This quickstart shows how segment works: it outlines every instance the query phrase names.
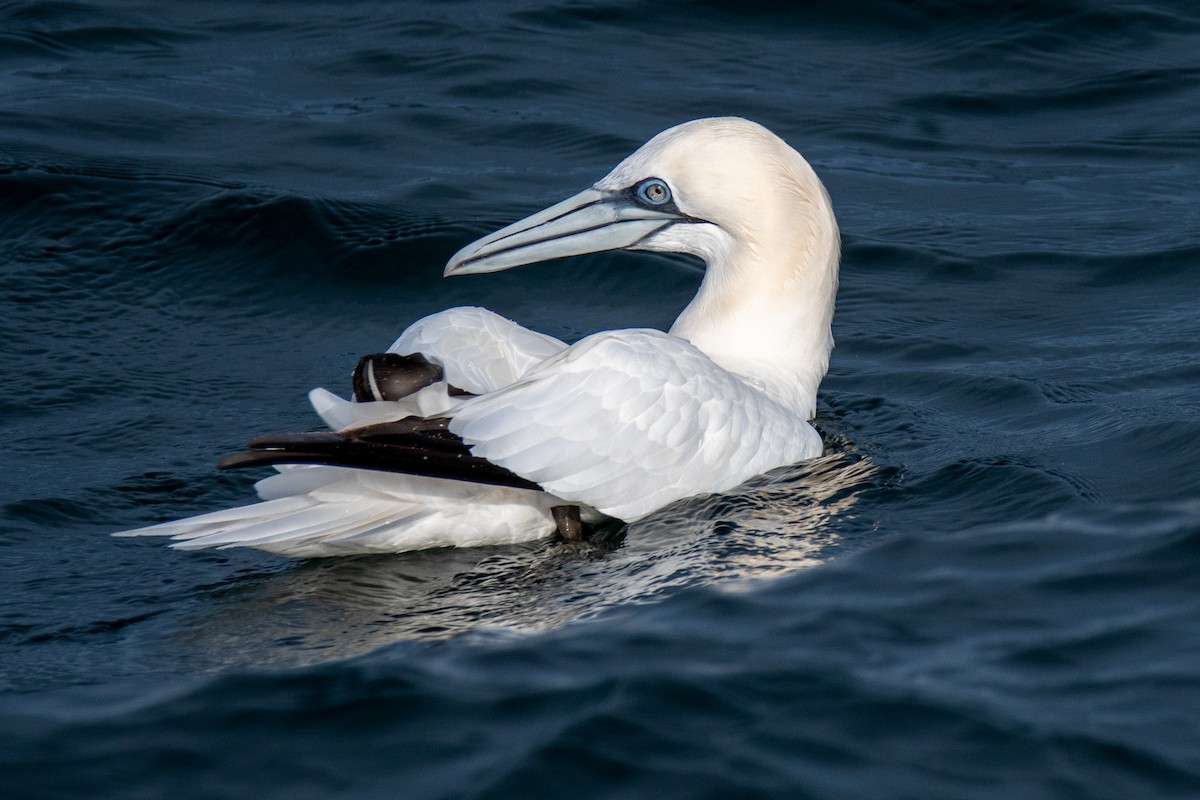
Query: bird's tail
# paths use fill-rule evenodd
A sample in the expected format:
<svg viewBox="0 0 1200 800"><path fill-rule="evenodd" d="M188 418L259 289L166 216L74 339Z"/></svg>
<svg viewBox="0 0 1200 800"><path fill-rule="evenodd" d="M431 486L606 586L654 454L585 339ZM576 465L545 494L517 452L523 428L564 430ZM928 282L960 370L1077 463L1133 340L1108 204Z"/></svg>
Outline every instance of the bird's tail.
<svg viewBox="0 0 1200 800"><path fill-rule="evenodd" d="M255 486L263 502L115 534L119 536L157 535L173 538L172 547L189 550L246 546L292 557L314 557L398 552L448 546L472 546L529 541L550 536L556 528L550 508L554 500L541 492L432 478L339 467L307 466L279 466L280 472L261 481Z"/></svg>
<svg viewBox="0 0 1200 800"><path fill-rule="evenodd" d="M120 536L170 536L176 549L196 549L246 546L293 557L313 557L397 552L441 547L515 543L548 537L556 530L551 508L558 500L536 489L536 485L470 456L463 444L431 422L432 430L409 430L400 419L445 408L458 400L447 400L445 385L435 383L397 401L349 402L319 388L309 394L315 410L336 433L269 436L253 441L251 451L222 462L227 467L274 464L278 473L255 484L262 502L114 534ZM418 475L381 471L387 469L424 472Z"/></svg>

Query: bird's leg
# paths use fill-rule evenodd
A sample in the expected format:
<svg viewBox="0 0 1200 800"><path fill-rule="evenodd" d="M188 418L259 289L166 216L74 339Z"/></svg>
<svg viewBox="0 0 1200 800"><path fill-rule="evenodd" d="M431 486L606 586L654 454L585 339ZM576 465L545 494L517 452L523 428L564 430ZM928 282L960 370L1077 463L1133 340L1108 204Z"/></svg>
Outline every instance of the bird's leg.
<svg viewBox="0 0 1200 800"><path fill-rule="evenodd" d="M381 353L361 357L354 371L352 381L355 400L359 402L397 400L407 396L443 378L443 371L441 367L431 362L421 354L401 355L393 353Z"/></svg>
<svg viewBox="0 0 1200 800"><path fill-rule="evenodd" d="M583 524L581 520L579 506L573 505L552 506L551 511L559 533L565 542L580 542L585 540Z"/></svg>

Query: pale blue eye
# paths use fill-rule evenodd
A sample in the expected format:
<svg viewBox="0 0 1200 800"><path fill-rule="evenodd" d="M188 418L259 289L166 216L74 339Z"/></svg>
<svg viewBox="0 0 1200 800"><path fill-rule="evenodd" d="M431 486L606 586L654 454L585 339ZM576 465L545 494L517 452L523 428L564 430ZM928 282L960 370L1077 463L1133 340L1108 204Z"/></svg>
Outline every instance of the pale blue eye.
<svg viewBox="0 0 1200 800"><path fill-rule="evenodd" d="M643 201L651 205L660 206L665 204L671 200L671 191L664 181L656 178L652 178L644 181L639 185L636 191L638 197Z"/></svg>

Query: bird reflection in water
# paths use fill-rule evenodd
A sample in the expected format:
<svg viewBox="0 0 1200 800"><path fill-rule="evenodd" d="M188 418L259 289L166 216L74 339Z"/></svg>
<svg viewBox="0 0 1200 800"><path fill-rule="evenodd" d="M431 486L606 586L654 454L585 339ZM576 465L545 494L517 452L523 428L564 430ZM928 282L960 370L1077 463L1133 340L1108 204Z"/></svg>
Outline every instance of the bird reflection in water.
<svg viewBox="0 0 1200 800"><path fill-rule="evenodd" d="M815 566L873 531L873 523L852 513L859 495L881 488L885 472L843 440L832 437L824 456L761 476L728 493L684 500L634 524L610 529L586 543L537 542L481 548L446 548L393 555L303 561L278 571L226 583L209 590L205 611L180 634L195 657L217 669L236 666L286 667L354 658L402 641L443 639L469 633L487 636L517 635L550 629L619 606L652 602L685 586L707 585L736 592L760 579L777 577Z"/></svg>

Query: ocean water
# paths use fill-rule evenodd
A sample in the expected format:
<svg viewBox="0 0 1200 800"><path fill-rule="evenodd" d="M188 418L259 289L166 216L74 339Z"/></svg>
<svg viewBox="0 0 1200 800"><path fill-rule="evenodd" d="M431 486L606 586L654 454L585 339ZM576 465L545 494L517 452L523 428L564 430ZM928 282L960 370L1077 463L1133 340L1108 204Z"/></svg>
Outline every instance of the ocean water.
<svg viewBox="0 0 1200 800"><path fill-rule="evenodd" d="M1200 798L1200 12L1191 2L561 2L12 2L0 3L0 749L0 794L15 798L620 798ZM728 113L761 121L806 155L829 187L845 239L833 358L818 408L827 454L721 495L684 501L589 547L534 545L302 562L242 549L181 554L152 539L111 539L109 532L247 502L255 475L217 473L214 463L260 432L317 428L303 396L314 385L345 392L356 356L385 348L409 321L446 306L475 303L567 340L615 326L667 327L700 281L688 259L626 253L598 255L487 276L442 280L444 260L466 241L585 187L657 131L690 118Z"/></svg>

